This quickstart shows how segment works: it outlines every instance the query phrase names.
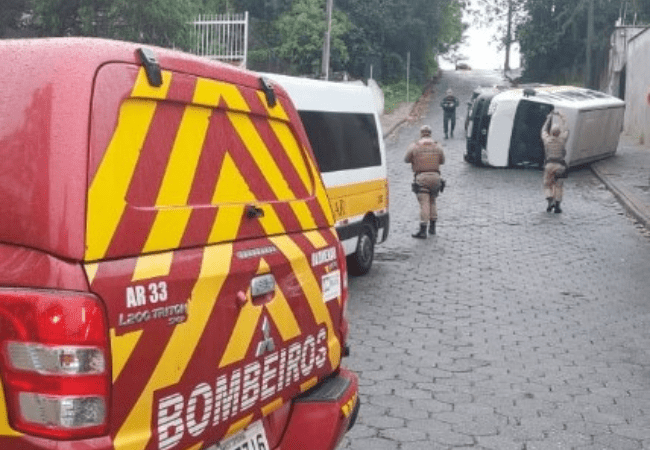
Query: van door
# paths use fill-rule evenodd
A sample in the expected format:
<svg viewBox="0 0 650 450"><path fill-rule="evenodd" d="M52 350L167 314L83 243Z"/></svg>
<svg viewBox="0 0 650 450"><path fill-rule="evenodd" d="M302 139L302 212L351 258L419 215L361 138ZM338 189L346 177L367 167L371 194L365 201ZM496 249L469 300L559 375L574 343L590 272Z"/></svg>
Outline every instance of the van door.
<svg viewBox="0 0 650 450"><path fill-rule="evenodd" d="M274 108L265 104L263 93L251 88L164 70L162 87L151 87L141 67L125 64L107 64L98 71L92 108L86 249L86 270L92 291L104 301L109 318L112 365L111 435L116 450L204 448L289 404L293 398L317 384L339 366L341 355L344 265L325 192L312 159L285 112L288 102L282 98Z"/></svg>
<svg viewBox="0 0 650 450"><path fill-rule="evenodd" d="M514 119L513 128L510 144L509 161L509 166L538 167L542 167L544 163L545 153L543 142L541 138L541 130L547 116L555 107L551 104L535 102L524 99L520 99Z"/></svg>

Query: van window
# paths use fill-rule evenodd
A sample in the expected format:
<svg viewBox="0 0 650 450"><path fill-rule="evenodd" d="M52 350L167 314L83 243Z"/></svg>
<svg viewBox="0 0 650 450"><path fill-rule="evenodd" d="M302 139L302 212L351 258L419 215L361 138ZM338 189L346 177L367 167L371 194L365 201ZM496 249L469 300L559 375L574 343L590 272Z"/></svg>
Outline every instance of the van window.
<svg viewBox="0 0 650 450"><path fill-rule="evenodd" d="M213 206L251 202L263 202L303 200L313 196L314 187L303 150L298 143L292 130L287 123L267 117L168 101L163 101L156 104L156 115L167 122L157 130L162 134L170 134L165 138L148 139L144 144L134 178L127 194L127 202L133 206L149 208ZM127 100L121 110L127 111L130 103L144 100ZM272 151L268 148L272 145L283 147L284 152ZM155 151L147 151L148 144L156 146Z"/></svg>
<svg viewBox="0 0 650 450"><path fill-rule="evenodd" d="M302 120L320 168L323 173L374 166L381 166L381 158L379 140L374 115L370 114L314 111L300 111L300 116Z"/></svg>

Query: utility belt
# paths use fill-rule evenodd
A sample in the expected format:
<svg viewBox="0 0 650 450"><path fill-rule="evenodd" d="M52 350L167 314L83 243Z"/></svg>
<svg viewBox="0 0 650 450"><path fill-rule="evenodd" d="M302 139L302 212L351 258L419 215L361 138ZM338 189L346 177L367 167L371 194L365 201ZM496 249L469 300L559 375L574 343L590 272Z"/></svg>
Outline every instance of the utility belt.
<svg viewBox="0 0 650 450"><path fill-rule="evenodd" d="M568 178L568 165L567 165L565 160L561 158L547 158L545 161L545 165L549 163L553 163L562 165L563 166L563 170L559 171L556 172L555 177L556 179L561 178Z"/></svg>
<svg viewBox="0 0 650 450"><path fill-rule="evenodd" d="M432 172L440 174L440 171L428 171L424 172L416 172L414 175L414 180L412 184L412 190L415 194L422 193L431 194L435 194L435 189L429 188L420 184L415 181L415 178L421 173L425 173ZM446 180L440 178L440 187L438 191L439 193L443 192L446 186Z"/></svg>

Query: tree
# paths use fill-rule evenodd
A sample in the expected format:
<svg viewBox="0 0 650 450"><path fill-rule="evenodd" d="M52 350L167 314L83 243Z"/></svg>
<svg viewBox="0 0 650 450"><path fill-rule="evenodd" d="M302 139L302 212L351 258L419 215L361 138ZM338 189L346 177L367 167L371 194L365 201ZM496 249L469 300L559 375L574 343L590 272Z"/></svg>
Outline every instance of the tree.
<svg viewBox="0 0 650 450"><path fill-rule="evenodd" d="M322 56L323 37L327 26L325 19L325 2L321 0L296 0L291 9L276 21L276 27L278 34L281 38L277 51L278 55L290 61L292 65L292 70L299 74L312 74L319 73ZM330 38L332 67L343 68L349 59L348 51L343 38L350 28L350 23L346 15L339 10L335 10L333 15L331 36Z"/></svg>
<svg viewBox="0 0 650 450"><path fill-rule="evenodd" d="M480 26L496 26L496 34L492 39L498 43L500 49L505 49L504 62L504 71L510 70L510 57L512 45L517 42L517 29L521 23L525 20L525 0L482 0L477 7L470 10L470 14L474 17L474 22Z"/></svg>
<svg viewBox="0 0 650 450"><path fill-rule="evenodd" d="M594 73L601 69L612 32L620 12L621 3L608 0L594 0L594 29L599 30L593 37L593 42L588 46L588 16L589 0L568 0L561 2L550 0L526 0L525 6L527 17L519 28L518 33L522 53L526 61L524 77L530 80L558 83L576 83L585 78L588 85L594 78ZM595 60L596 64L590 65L590 73L585 73L588 47L592 47L588 57L596 56Z"/></svg>
<svg viewBox="0 0 650 450"><path fill-rule="evenodd" d="M22 13L26 11L27 7L26 4L26 0L3 0L4 5L0 9L0 37L4 36L7 28L18 28L18 23Z"/></svg>

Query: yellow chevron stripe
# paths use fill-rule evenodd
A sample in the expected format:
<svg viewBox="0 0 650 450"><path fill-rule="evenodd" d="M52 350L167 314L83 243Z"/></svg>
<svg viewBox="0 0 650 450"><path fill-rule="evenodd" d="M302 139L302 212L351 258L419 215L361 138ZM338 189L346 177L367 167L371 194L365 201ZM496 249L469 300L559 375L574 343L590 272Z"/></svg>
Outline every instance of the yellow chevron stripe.
<svg viewBox="0 0 650 450"><path fill-rule="evenodd" d="M269 117L280 120L287 121L289 120L288 116L286 113L279 100L273 108L269 107L267 103L265 94L261 91L257 91L257 94L261 102L266 109Z"/></svg>
<svg viewBox="0 0 650 450"><path fill-rule="evenodd" d="M280 408L284 404L282 398L278 398L266 405L261 408L262 414L264 416L266 416L270 414Z"/></svg>
<svg viewBox="0 0 650 450"><path fill-rule="evenodd" d="M317 227L315 220L308 206L305 202L291 202L290 205L292 209L296 215L303 230L309 230L313 229Z"/></svg>
<svg viewBox="0 0 650 450"><path fill-rule="evenodd" d="M187 448L186 450L199 450L203 448L204 443L203 442L199 442L201 443L195 444Z"/></svg>
<svg viewBox="0 0 650 450"><path fill-rule="evenodd" d="M314 248L319 249L324 247L327 246L327 242L323 236L322 235L320 231L312 231L304 234L304 235L314 247Z"/></svg>
<svg viewBox="0 0 650 450"><path fill-rule="evenodd" d="M255 162L259 168L265 175L274 194L280 200L290 200L295 199L295 195L283 175L280 169L273 158L266 144L262 139L249 117L243 114L229 112L227 115L245 146L249 151Z"/></svg>
<svg viewBox="0 0 650 450"><path fill-rule="evenodd" d="M318 379L317 377L313 377L303 383L301 383L300 388L301 392L304 392L308 390L317 384Z"/></svg>
<svg viewBox="0 0 650 450"><path fill-rule="evenodd" d="M329 225L333 225L334 221L333 214L328 196L323 184L324 183L315 183L315 194L319 204L324 214ZM315 166L311 158L308 161L311 173L315 178L320 179L320 175L318 170Z"/></svg>
<svg viewBox="0 0 650 450"><path fill-rule="evenodd" d="M91 286L96 276L99 266L99 264L97 263L91 263L84 266L85 270L88 280L88 284Z"/></svg>
<svg viewBox="0 0 650 450"><path fill-rule="evenodd" d="M163 277L169 275L173 258L173 252L165 252L163 253L140 256L137 260L132 279L132 281L139 281L159 277Z"/></svg>
<svg viewBox="0 0 650 450"><path fill-rule="evenodd" d="M301 334L301 329L290 307L288 302L281 291L278 288L273 300L266 305L267 310L279 332L281 337L285 342L288 340L298 336Z"/></svg>
<svg viewBox="0 0 650 450"><path fill-rule="evenodd" d="M233 203L238 204L246 202L255 202L256 198L241 172L240 172L230 154L226 152L212 200L212 205L221 205L229 203Z"/></svg>
<svg viewBox="0 0 650 450"><path fill-rule="evenodd" d="M247 416L232 424L229 428L224 436L226 438L231 436L247 427L251 423L254 416L252 413L251 415Z"/></svg>
<svg viewBox="0 0 650 450"><path fill-rule="evenodd" d="M188 106L185 110L175 141L156 202L156 207L178 207L174 209L161 209L157 212L155 220L144 247L144 253L178 247L184 233L191 214L191 208L187 207L187 203L209 124L211 109Z"/></svg>
<svg viewBox="0 0 650 450"><path fill-rule="evenodd" d="M301 285L305 294L314 318L317 324L325 324L328 331L328 339L329 355L332 368L338 367L341 358L340 345L334 329L332 320L329 314L327 307L322 299L322 291L320 283L313 274L310 263L295 242L286 236L270 238L271 240L288 259L292 267L292 271L300 277Z"/></svg>
<svg viewBox="0 0 650 450"><path fill-rule="evenodd" d="M218 367L221 368L242 360L245 356L250 345L258 322L263 310L263 306L254 306L251 301L250 296L250 292L247 292L247 303L241 309L234 328L232 332L227 346Z"/></svg>
<svg viewBox="0 0 650 450"><path fill-rule="evenodd" d="M0 436L7 436L11 437L22 436L23 434L12 429L9 425L8 417L8 413L6 407L7 403L6 402L3 385L0 378Z"/></svg>
<svg viewBox="0 0 650 450"><path fill-rule="evenodd" d="M118 378L136 346L142 334L142 329L119 336L117 336L114 328L110 329L110 330L110 335L112 359L112 376L113 382Z"/></svg>
<svg viewBox="0 0 650 450"><path fill-rule="evenodd" d="M145 139L157 106L156 100L127 100L120 108L117 126L88 192L87 243L86 260L100 260L105 255L126 206L125 198ZM153 87L149 85L144 69L140 69L131 96L157 100L166 98L172 78L171 71L162 71L163 84L159 87Z"/></svg>
<svg viewBox="0 0 650 450"><path fill-rule="evenodd" d="M188 305L188 321L176 326L168 344L143 392L115 437L115 448L122 450L141 450L145 448L151 436L151 425L153 401L153 393L161 388L178 383L190 360L193 353L186 350L196 347L202 335L218 298L227 274L230 272L230 264L232 256L232 246L220 245L205 248L199 277L193 289Z"/></svg>
<svg viewBox="0 0 650 450"><path fill-rule="evenodd" d="M217 107L222 97L229 109L244 112L250 112L250 108L242 95L236 85L226 83L204 78L198 78L197 81L193 101L193 103L211 107Z"/></svg>
<svg viewBox="0 0 650 450"><path fill-rule="evenodd" d="M274 133L280 142L291 162L298 174L304 186L310 194L313 190L313 181L310 175L307 167L305 163L305 155L302 151L296 140L296 138L287 124L283 122L275 121L269 121Z"/></svg>

